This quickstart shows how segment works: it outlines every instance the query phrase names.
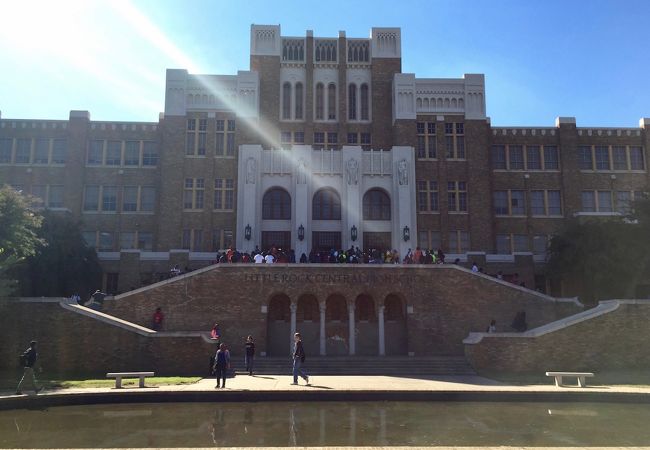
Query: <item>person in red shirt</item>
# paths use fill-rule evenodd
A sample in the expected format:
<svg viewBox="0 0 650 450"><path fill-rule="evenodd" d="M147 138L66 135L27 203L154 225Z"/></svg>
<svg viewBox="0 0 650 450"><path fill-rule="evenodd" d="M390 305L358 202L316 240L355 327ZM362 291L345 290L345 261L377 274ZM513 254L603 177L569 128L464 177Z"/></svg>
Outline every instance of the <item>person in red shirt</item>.
<svg viewBox="0 0 650 450"><path fill-rule="evenodd" d="M161 331L164 318L164 316L160 307L158 307L155 312L153 316L153 330L156 331Z"/></svg>

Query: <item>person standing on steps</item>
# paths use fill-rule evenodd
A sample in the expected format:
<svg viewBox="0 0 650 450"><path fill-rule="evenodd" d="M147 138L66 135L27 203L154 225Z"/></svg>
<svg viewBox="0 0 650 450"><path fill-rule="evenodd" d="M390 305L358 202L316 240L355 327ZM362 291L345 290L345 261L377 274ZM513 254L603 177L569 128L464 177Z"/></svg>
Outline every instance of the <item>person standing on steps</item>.
<svg viewBox="0 0 650 450"><path fill-rule="evenodd" d="M251 377L253 374L253 370L255 351L255 345L253 339L250 334L247 338L245 345L245 362L246 370Z"/></svg>
<svg viewBox="0 0 650 450"><path fill-rule="evenodd" d="M305 381L308 386L309 384L309 376L305 373L301 367L305 360L305 354L303 346L301 339L301 335L298 331L294 335L293 367L293 383L291 384L298 385L298 376L300 375Z"/></svg>
<svg viewBox="0 0 650 450"><path fill-rule="evenodd" d="M230 367L230 355L224 343L221 343L217 351L215 356L214 369L216 377L216 388L225 388L226 381L227 371Z"/></svg>
<svg viewBox="0 0 650 450"><path fill-rule="evenodd" d="M26 379L30 381L35 392L36 395L43 389L42 387L38 388L34 372L34 368L37 360L38 355L36 349L37 342L33 340L30 342L30 346L21 356L21 362L24 368L24 373L17 387L16 395L22 395L21 387Z"/></svg>

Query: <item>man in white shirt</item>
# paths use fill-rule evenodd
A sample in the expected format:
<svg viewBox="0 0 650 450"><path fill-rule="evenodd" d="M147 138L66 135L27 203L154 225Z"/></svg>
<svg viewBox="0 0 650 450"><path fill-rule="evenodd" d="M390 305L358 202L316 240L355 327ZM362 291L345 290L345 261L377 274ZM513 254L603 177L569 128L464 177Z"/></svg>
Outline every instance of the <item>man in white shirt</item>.
<svg viewBox="0 0 650 450"><path fill-rule="evenodd" d="M275 258L274 257L271 253L268 253L265 257L264 259L267 264L271 264L274 263Z"/></svg>
<svg viewBox="0 0 650 450"><path fill-rule="evenodd" d="M259 264L263 263L264 262L264 258L260 253L256 253L254 257L254 263Z"/></svg>

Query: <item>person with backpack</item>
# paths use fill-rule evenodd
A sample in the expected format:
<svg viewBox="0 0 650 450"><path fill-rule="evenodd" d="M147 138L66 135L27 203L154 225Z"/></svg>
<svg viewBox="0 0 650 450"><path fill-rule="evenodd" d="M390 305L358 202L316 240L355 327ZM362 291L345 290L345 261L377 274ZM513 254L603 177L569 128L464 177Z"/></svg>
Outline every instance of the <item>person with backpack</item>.
<svg viewBox="0 0 650 450"><path fill-rule="evenodd" d="M221 343L216 353L214 361L214 370L216 377L216 388L225 388L226 382L227 371L230 367L230 355L224 343Z"/></svg>
<svg viewBox="0 0 650 450"><path fill-rule="evenodd" d="M298 385L298 376L300 375L305 381L308 386L309 384L309 376L305 373L301 367L305 360L305 354L303 346L301 339L301 335L298 331L294 335L294 341L293 362L293 385Z"/></svg>
<svg viewBox="0 0 650 450"><path fill-rule="evenodd" d="M43 389L42 387L38 388L34 372L34 367L36 363L38 355L36 349L37 342L33 340L30 343L30 347L20 355L21 364L24 368L24 373L17 387L16 395L22 395L21 387L26 378L31 382L35 392L37 394Z"/></svg>

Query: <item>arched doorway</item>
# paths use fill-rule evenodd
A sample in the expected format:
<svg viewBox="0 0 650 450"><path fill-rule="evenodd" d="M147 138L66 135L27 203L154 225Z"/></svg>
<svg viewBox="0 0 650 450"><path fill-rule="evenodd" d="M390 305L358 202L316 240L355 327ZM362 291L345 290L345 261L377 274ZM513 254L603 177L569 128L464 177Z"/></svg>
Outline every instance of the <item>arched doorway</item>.
<svg viewBox="0 0 650 450"><path fill-rule="evenodd" d="M377 317L375 311L375 304L373 299L370 295L362 294L355 299L355 353L358 355L371 355L376 356L378 353L378 330Z"/></svg>
<svg viewBox="0 0 650 450"><path fill-rule="evenodd" d="M405 305L401 298L395 294L389 294L384 301L384 308L385 349L386 355L404 355L408 354L408 341L406 323L406 316Z"/></svg>
<svg viewBox="0 0 650 450"><path fill-rule="evenodd" d="M383 190L378 188L374 188L367 191L363 197L363 205L362 212L364 221L380 221L389 222L391 219L391 201L390 196ZM363 238L363 245L365 250L368 251L375 249L381 252L392 249L391 233L387 232L371 231L364 231Z"/></svg>
<svg viewBox="0 0 650 450"><path fill-rule="evenodd" d="M349 354L349 340L348 317L347 303L345 298L339 294L331 294L326 301L326 354L332 356L340 356Z"/></svg>
<svg viewBox="0 0 650 450"><path fill-rule="evenodd" d="M267 352L268 356L286 356L289 351L291 325L290 320L291 316L290 307L290 300L288 296L284 294L277 294L272 296L269 302L267 317Z"/></svg>
<svg viewBox="0 0 650 450"><path fill-rule="evenodd" d="M301 333L303 345L306 354L315 356L320 354L320 315L318 302L316 296L309 294L304 294L298 298L296 317L296 329Z"/></svg>

